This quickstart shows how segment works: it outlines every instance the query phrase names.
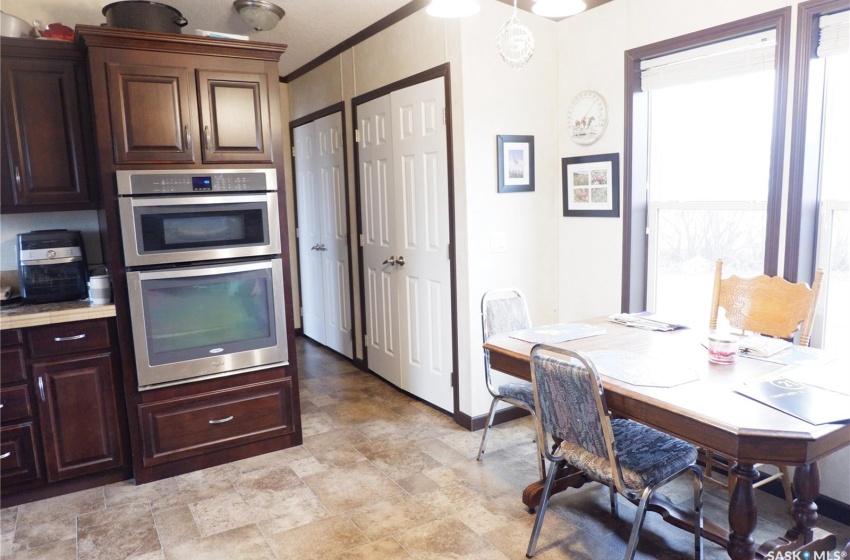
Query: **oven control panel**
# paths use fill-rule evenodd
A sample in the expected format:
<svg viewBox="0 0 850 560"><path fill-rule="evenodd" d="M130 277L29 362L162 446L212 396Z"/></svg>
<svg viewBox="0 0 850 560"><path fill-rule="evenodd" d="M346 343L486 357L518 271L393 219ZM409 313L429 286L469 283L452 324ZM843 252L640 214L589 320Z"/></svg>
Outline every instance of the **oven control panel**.
<svg viewBox="0 0 850 560"><path fill-rule="evenodd" d="M119 195L202 194L212 193L217 194L236 192L265 192L277 190L276 169L214 170L194 169L192 170L156 170L116 171L116 178Z"/></svg>

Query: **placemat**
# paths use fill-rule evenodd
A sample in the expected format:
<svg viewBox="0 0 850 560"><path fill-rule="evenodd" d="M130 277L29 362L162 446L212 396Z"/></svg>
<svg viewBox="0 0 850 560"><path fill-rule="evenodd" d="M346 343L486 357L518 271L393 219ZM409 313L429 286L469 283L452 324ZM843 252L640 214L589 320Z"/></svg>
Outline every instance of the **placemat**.
<svg viewBox="0 0 850 560"><path fill-rule="evenodd" d="M605 350L587 352L600 374L632 385L654 387L672 387L698 380L698 375L691 369L678 366L672 366L666 362L626 351Z"/></svg>
<svg viewBox="0 0 850 560"><path fill-rule="evenodd" d="M535 343L555 344L568 341L604 334L606 332L606 328L582 323L560 323L556 324L515 331L509 334L510 337L528 342Z"/></svg>

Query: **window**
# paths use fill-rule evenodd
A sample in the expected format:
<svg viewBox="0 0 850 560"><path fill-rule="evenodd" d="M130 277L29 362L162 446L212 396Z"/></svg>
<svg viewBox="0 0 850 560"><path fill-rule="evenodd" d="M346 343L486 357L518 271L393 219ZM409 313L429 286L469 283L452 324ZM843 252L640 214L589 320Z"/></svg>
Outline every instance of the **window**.
<svg viewBox="0 0 850 560"><path fill-rule="evenodd" d="M633 92L626 109L631 128L631 149L626 150L623 311L650 310L673 315L694 325L707 324L715 260L724 259L724 274L755 275L763 273L774 274L778 263L778 250L784 114L787 68L787 24L791 9L784 9L627 52L627 87Z"/></svg>
<svg viewBox="0 0 850 560"><path fill-rule="evenodd" d="M850 163L847 156L850 151L850 17L845 3L809 2L800 6L801 39L798 51L800 90L804 92L796 102L792 151L797 157L792 159L787 252L792 255L786 267L786 275L797 273L800 280L808 280L814 266L821 266L826 270L811 344L839 354L848 352L846 342L850 337L850 211ZM799 223L790 223L791 217L799 217ZM830 13L830 8L845 10Z"/></svg>

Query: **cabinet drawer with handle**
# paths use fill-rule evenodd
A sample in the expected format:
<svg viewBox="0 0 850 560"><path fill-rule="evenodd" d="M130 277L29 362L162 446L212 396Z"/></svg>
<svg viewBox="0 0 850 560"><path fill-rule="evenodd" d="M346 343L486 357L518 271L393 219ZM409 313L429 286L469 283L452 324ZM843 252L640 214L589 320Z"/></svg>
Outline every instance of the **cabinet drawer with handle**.
<svg viewBox="0 0 850 560"><path fill-rule="evenodd" d="M12 421L30 417L33 413L33 409L29 394L29 388L25 385L0 388L0 417L4 424L8 424Z"/></svg>
<svg viewBox="0 0 850 560"><path fill-rule="evenodd" d="M33 422L29 422L0 429L0 480L3 486L35 480L42 477L40 470Z"/></svg>
<svg viewBox="0 0 850 560"><path fill-rule="evenodd" d="M278 381L257 384L167 401L139 405L138 412L142 429L145 467L197 455L207 452L292 433L294 429L291 405L291 378Z"/></svg>
<svg viewBox="0 0 850 560"><path fill-rule="evenodd" d="M95 319L97 320L79 321L42 326L29 329L27 333L30 354L32 358L39 358L79 352L109 348L110 342L108 323L106 319Z"/></svg>

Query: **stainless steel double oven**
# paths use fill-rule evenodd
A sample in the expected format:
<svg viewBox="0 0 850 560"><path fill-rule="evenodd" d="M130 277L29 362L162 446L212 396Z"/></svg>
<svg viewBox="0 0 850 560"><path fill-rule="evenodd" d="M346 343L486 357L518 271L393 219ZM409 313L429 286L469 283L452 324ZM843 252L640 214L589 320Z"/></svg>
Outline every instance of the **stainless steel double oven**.
<svg viewBox="0 0 850 560"><path fill-rule="evenodd" d="M278 206L277 179L275 169L186 170L120 171L116 173L123 247L139 388L143 390L286 364L288 360Z"/></svg>

